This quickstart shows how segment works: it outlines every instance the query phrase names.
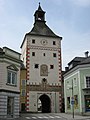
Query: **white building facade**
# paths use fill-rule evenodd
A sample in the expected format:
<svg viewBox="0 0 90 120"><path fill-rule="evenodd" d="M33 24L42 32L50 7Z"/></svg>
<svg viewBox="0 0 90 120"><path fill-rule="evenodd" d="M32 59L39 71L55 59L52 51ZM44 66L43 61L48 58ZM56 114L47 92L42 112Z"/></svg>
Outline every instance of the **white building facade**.
<svg viewBox="0 0 90 120"><path fill-rule="evenodd" d="M45 23L45 12L44 12L39 4L38 10L36 10L35 15L34 13L35 21L34 26L30 32L26 34L23 41L21 46L22 60L23 60L27 70L27 87L26 110L28 112L61 112L62 106L62 96L61 87L62 83L61 78L61 41L62 37L60 37L53 33L53 32Z"/></svg>
<svg viewBox="0 0 90 120"><path fill-rule="evenodd" d="M19 96L20 92L19 88L20 74L20 53L18 53L6 47L2 47L4 48L0 48L0 118L14 117L15 118L19 116Z"/></svg>

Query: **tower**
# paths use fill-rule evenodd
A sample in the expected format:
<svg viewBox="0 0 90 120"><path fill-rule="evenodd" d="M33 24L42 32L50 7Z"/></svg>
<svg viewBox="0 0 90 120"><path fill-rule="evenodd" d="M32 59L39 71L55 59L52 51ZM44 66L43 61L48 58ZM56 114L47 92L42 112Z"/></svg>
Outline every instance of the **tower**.
<svg viewBox="0 0 90 120"><path fill-rule="evenodd" d="M61 67L61 43L62 37L58 36L46 25L45 16L45 11L43 11L39 2L39 6L38 8L35 12L34 17L34 25L30 32L26 34L22 43L21 46L22 60L23 60L27 70L26 76L27 82L27 87L26 91L27 95L26 102L26 110L30 112L60 112L61 110L62 99L61 90Z"/></svg>

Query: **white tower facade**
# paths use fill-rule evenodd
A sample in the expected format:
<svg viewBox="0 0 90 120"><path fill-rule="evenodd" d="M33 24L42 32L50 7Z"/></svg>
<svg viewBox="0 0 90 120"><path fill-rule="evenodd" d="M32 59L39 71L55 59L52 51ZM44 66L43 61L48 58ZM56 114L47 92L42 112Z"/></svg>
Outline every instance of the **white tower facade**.
<svg viewBox="0 0 90 120"><path fill-rule="evenodd" d="M34 26L30 32L26 34L23 41L21 47L22 59L24 62L25 67L26 65L27 73L26 77L27 81L27 87L26 91L27 95L26 102L26 111L31 112L61 112L62 104L62 96L61 87L62 83L61 76L61 41L62 37L57 36L45 23L45 12L44 12L39 3L38 11L37 9L34 15L35 19L35 21Z"/></svg>

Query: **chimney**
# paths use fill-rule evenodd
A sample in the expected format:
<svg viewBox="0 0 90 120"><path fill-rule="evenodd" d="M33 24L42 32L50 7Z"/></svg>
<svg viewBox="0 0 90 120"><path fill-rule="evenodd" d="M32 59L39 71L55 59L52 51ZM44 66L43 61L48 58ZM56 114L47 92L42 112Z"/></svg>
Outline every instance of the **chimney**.
<svg viewBox="0 0 90 120"><path fill-rule="evenodd" d="M89 57L88 56L89 51L86 51L85 53L85 57Z"/></svg>

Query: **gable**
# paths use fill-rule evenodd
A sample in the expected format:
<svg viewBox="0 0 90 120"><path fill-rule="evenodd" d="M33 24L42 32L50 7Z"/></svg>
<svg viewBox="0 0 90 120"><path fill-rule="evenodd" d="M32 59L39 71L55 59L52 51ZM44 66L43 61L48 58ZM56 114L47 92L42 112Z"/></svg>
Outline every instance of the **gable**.
<svg viewBox="0 0 90 120"><path fill-rule="evenodd" d="M18 67L17 69L16 65L12 64L13 65L7 66L7 69L12 69L10 70L18 71Z"/></svg>

